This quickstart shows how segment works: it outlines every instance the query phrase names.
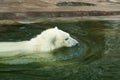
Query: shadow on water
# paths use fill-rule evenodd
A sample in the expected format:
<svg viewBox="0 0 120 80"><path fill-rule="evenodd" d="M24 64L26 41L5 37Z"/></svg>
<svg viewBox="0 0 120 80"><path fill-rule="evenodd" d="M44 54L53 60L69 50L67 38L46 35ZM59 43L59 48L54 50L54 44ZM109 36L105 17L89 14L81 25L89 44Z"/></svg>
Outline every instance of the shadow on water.
<svg viewBox="0 0 120 80"><path fill-rule="evenodd" d="M120 53L119 55L120 49L120 21L101 21L97 20L99 21L88 21L68 22L50 22L52 23L46 22L34 24L20 25L8 26L2 25L4 26L0 26L1 30L0 31L0 41L18 41L29 40L34 37L42 31L49 28L56 26L57 26L61 29L71 34L71 36L78 40L80 44L81 45L70 48L63 48L55 50L53 52L41 54L37 53L32 54L28 55L17 55L12 57L0 58L0 63L1 61L0 68L0 76L1 80L7 80L5 79L11 80L9 79L16 80L22 79L25 80L119 80L120 68Z"/></svg>

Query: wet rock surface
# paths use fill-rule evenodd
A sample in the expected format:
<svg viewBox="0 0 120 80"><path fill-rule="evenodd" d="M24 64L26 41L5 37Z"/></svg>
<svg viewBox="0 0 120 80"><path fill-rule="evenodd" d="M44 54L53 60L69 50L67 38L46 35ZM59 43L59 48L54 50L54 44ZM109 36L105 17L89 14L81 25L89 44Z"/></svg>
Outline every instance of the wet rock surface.
<svg viewBox="0 0 120 80"><path fill-rule="evenodd" d="M61 2L59 3L55 4L58 6L95 6L95 4L82 2Z"/></svg>

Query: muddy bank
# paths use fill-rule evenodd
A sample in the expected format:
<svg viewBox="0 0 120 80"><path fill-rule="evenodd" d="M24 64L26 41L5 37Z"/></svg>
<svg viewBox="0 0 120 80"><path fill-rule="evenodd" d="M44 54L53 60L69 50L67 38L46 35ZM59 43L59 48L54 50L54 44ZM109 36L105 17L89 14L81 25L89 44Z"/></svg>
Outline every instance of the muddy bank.
<svg viewBox="0 0 120 80"><path fill-rule="evenodd" d="M13 12L15 13L11 12L4 12L0 13L0 20L6 20L13 19L11 20L17 19L21 19L34 18L38 18L38 17L42 18L46 18L61 17L73 17L88 16L103 16L116 15L120 15L120 11L56 11L58 12L54 11L49 12L51 11L45 12L47 11L43 12Z"/></svg>

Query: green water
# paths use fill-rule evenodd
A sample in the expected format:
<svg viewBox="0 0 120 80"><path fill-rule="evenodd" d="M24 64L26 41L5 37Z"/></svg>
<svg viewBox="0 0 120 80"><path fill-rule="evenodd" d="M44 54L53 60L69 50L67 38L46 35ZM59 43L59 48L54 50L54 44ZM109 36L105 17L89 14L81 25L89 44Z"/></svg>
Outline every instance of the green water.
<svg viewBox="0 0 120 80"><path fill-rule="evenodd" d="M43 55L36 53L37 54L23 55L17 55L12 57L0 58L0 80L119 80L120 78L120 21L118 20L113 20L105 21L99 20L97 21L88 21L68 22L46 22L34 24L20 25L8 26L2 25L4 26L0 26L0 40L1 42L6 41L18 41L29 40L34 37L42 31L48 28L55 27L53 26L58 26L58 28L63 30L71 34L71 36L78 40L80 44L81 45L70 48L62 48L49 53L43 54ZM40 57L42 56L48 56L46 57Z"/></svg>

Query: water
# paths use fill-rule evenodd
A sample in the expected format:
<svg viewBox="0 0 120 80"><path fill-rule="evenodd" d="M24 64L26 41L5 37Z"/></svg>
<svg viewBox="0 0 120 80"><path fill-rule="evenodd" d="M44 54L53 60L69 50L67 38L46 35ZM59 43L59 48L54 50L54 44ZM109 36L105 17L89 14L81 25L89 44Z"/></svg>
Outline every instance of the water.
<svg viewBox="0 0 120 80"><path fill-rule="evenodd" d="M48 28L52 27L57 26L61 29L69 33L76 39L81 43L79 44L81 45L70 48L64 48L58 49L52 52L48 53L41 54L37 53L26 55L19 55L21 54L12 57L0 58L0 80L119 80L120 78L120 20L108 20L110 21L104 20L96 21L88 21L68 22L46 22L35 24L30 24L6 26L5 25L1 26L0 27L0 41L18 41L29 40L34 37L42 31Z"/></svg>

